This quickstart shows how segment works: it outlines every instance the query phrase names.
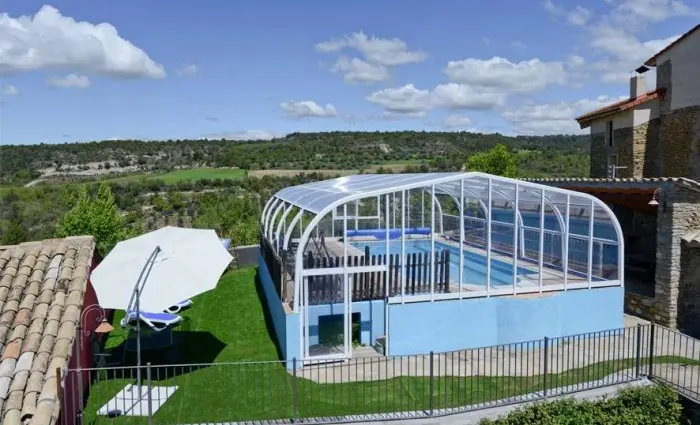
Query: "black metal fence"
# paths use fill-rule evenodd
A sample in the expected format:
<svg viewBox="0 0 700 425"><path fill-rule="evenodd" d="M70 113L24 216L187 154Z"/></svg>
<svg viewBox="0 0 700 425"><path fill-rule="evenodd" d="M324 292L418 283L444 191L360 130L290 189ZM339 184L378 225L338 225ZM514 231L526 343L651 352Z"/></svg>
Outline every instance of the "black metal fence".
<svg viewBox="0 0 700 425"><path fill-rule="evenodd" d="M65 389L61 395L61 425L116 423L141 424L192 424L261 421L268 423L326 423L431 417L541 399L650 377L673 387L689 397L698 398L697 368L700 363L700 347L693 338L656 325L639 326L592 333L450 352L408 356L356 358L345 362L303 365L295 359L287 363L279 361L188 365L147 365L142 368L142 402L138 402L137 388L124 395L121 389L137 383L135 367L69 370L64 377Z"/></svg>

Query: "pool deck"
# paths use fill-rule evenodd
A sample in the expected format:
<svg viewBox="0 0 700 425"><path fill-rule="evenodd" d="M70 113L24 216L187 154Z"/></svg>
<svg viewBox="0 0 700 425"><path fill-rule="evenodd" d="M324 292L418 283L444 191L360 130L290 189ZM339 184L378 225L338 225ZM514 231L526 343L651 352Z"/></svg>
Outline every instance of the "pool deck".
<svg viewBox="0 0 700 425"><path fill-rule="evenodd" d="M526 288L539 287L539 265L520 260L517 267L531 272L519 278L516 288ZM562 284L564 278L564 271L553 268L543 263L542 276L542 286ZM325 243L330 255L342 257L344 250L343 242L339 239L326 238ZM513 264L513 257L491 251L491 259L508 264ZM436 233L434 241L459 249L459 243ZM486 257L487 250L465 244L464 251ZM483 291L485 285L464 283L462 287L462 291ZM585 282L586 278L568 272L567 283L580 283ZM347 251L349 256L364 256L364 251L348 244ZM371 237L367 238L353 238L352 243L363 242L378 243L383 241ZM450 279L450 292L459 292L459 282L455 279ZM429 238L413 236L406 241L423 240L429 240ZM542 294L524 294L518 296L538 296Z"/></svg>

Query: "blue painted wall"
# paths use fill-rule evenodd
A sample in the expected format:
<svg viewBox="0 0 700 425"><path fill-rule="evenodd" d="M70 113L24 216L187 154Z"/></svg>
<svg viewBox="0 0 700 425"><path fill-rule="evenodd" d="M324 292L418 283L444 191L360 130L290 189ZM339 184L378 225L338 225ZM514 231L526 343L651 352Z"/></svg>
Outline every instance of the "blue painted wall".
<svg viewBox="0 0 700 425"><path fill-rule="evenodd" d="M300 315L296 313L286 314L275 289L273 281L261 254L258 255L258 272L260 281L265 294L268 309L270 313L277 338L283 358L287 361L287 368L292 368L292 359L296 358L301 359L300 340Z"/></svg>
<svg viewBox="0 0 700 425"><path fill-rule="evenodd" d="M548 294L539 298L500 297L397 304L389 305L389 355L425 354L431 351L440 352L534 340L619 328L623 327L623 309L624 291L622 287L586 289Z"/></svg>
<svg viewBox="0 0 700 425"><path fill-rule="evenodd" d="M385 328L384 327L384 300L352 302L352 313L360 313L361 339L361 344L366 345L373 344L377 337L384 335ZM319 322L319 317L338 314L343 315L344 304L325 304L321 305L310 306L308 310L309 314L309 327L310 345L318 344L319 332L318 326Z"/></svg>

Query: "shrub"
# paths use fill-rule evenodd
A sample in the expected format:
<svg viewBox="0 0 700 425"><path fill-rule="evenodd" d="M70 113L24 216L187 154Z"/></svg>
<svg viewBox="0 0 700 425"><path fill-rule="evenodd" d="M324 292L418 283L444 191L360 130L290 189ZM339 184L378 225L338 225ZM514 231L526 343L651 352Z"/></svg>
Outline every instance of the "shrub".
<svg viewBox="0 0 700 425"><path fill-rule="evenodd" d="M570 398L551 402L541 402L528 407L515 410L505 417L494 420L484 420L480 424L503 425L578 425L599 424L622 425L677 425L682 423L682 408L677 393L666 387L654 386L652 387L638 387L621 390L615 397L594 402L588 401L578 401Z"/></svg>

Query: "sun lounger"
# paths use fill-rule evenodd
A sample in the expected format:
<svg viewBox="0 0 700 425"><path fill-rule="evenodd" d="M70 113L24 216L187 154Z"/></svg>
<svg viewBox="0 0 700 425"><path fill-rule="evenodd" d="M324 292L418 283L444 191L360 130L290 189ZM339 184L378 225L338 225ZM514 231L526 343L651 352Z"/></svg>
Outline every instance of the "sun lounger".
<svg viewBox="0 0 700 425"><path fill-rule="evenodd" d="M192 306L193 302L189 299L182 301L164 310L165 313L176 314L177 314L186 309Z"/></svg>
<svg viewBox="0 0 700 425"><path fill-rule="evenodd" d="M183 320L180 316L166 312L160 313L140 312L140 320L150 328L155 331L162 331L179 323ZM136 327L136 312L130 312L122 319L121 323L122 327Z"/></svg>

